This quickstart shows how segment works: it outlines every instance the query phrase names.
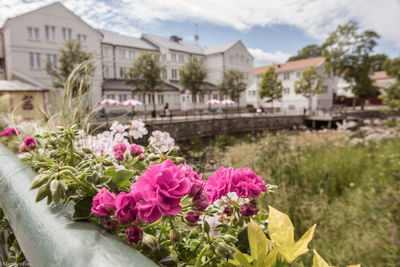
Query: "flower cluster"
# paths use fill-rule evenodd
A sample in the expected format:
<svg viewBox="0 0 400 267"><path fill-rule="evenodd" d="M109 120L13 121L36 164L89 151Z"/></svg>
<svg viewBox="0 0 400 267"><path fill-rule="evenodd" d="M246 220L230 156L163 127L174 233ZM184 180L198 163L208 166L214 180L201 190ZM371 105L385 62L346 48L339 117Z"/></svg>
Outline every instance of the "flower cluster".
<svg viewBox="0 0 400 267"><path fill-rule="evenodd" d="M8 128L6 128L2 131L0 132L0 136L7 136L19 134L22 132L20 130L12 127Z"/></svg>
<svg viewBox="0 0 400 267"><path fill-rule="evenodd" d="M152 132L152 136L149 137L149 144L155 149L157 153L163 153L169 151L174 145L174 140L170 135L169 133L156 130Z"/></svg>
<svg viewBox="0 0 400 267"><path fill-rule="evenodd" d="M221 197L225 196L230 192L235 192L239 198L259 197L259 195L267 190L264 180L253 172L250 168L241 168L234 171L231 167L227 169L222 167L216 171L213 175L209 177L205 186L205 190L207 198L210 203L213 203L217 200L221 199Z"/></svg>
<svg viewBox="0 0 400 267"><path fill-rule="evenodd" d="M20 152L24 152L28 150L34 150L36 147L37 143L34 137L30 136L26 136L24 140L23 144L19 145L19 147L18 147Z"/></svg>

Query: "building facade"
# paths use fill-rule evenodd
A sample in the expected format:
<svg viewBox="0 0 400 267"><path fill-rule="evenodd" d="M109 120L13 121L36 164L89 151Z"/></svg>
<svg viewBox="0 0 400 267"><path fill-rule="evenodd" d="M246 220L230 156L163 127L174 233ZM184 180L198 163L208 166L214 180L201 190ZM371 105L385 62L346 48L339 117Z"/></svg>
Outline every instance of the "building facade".
<svg viewBox="0 0 400 267"><path fill-rule="evenodd" d="M167 102L170 110L185 110L192 109L195 101L198 108L207 108L204 102L211 98L220 98L216 87L221 81L223 72L230 69L235 69L243 72L246 79L246 83L250 85L253 80L253 58L247 50L243 43L239 41L207 48L202 47L194 43L182 41L179 37L173 36L166 38L148 34L144 34L139 38L119 34L114 32L96 30L60 3L57 2L7 20L0 30L0 79L16 80L28 83L34 86L50 90L48 107L53 111L57 110L62 89L53 89L51 77L46 73L45 66L50 63L56 69L59 64L60 51L64 46L66 41L74 39L81 43L83 50L92 54L96 67L92 83L92 101L93 105L103 98L112 98L120 101L133 98L139 100L151 108L155 102L157 109L163 109ZM124 75L142 53L153 53L159 56L160 63L165 66L165 71L161 74L164 84L154 97L143 94L132 94L132 87L125 83ZM208 72L204 92L195 98L179 84L179 70L193 55L204 62ZM244 92L240 100L240 105L245 105L246 100ZM122 112L126 107L111 107Z"/></svg>
<svg viewBox="0 0 400 267"><path fill-rule="evenodd" d="M302 71L310 67L314 67L323 78L323 86L326 88L324 92L311 98L311 106L313 110L327 110L331 108L333 104L334 93L337 91L337 78L327 76L324 72L324 65L325 59L322 57L315 57L317 58L312 58L288 62L286 63L256 68L254 69L255 81L249 89L250 92L256 92L252 96L251 102L258 106L261 106L269 108L278 108L286 111L301 112L305 109L308 109L310 104L310 100L303 96L295 93L295 81L300 79ZM258 95L259 85L261 81L261 75L270 67L275 68L275 72L279 74L278 78L282 81L283 89L284 87L282 100L271 103L266 102L267 99L259 99Z"/></svg>

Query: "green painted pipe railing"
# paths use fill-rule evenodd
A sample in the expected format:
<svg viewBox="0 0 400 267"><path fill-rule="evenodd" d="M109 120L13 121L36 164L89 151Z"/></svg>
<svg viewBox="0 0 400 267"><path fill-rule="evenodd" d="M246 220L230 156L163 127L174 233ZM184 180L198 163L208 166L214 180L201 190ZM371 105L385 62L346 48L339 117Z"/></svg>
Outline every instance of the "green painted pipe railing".
<svg viewBox="0 0 400 267"><path fill-rule="evenodd" d="M76 222L71 219L72 207L65 208L61 206L54 207L46 205L44 201L38 203L34 202L36 191L27 191L35 175L34 171L23 163L4 146L0 143L0 201L7 216L14 233L23 252L30 265L36 267L50 266L65 267L69 266L80 267L98 267L133 266L144 267L156 265L144 256L123 242L100 227L88 222Z"/></svg>

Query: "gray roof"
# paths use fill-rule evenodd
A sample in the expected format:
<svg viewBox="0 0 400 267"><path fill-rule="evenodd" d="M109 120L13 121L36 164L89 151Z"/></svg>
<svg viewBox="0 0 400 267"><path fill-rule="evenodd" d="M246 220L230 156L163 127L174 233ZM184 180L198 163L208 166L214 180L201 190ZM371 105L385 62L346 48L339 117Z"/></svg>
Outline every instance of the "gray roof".
<svg viewBox="0 0 400 267"><path fill-rule="evenodd" d="M187 42L181 41L177 42L163 37L147 34L142 34L142 38L143 38L160 47L164 47L169 49L171 50L180 51L193 54L198 54L203 55L204 51L202 47L194 43Z"/></svg>
<svg viewBox="0 0 400 267"><path fill-rule="evenodd" d="M32 84L25 83L15 80L0 80L0 91L47 91L47 89L45 89L31 85Z"/></svg>
<svg viewBox="0 0 400 267"><path fill-rule="evenodd" d="M126 84L124 80L118 79L108 79L103 82L103 91L131 91L135 88L131 85ZM164 82L163 86L161 86L159 90L156 91L179 91L179 88L169 83Z"/></svg>
<svg viewBox="0 0 400 267"><path fill-rule="evenodd" d="M158 49L154 46L148 42L140 38L124 35L118 34L120 33L105 30L101 30L102 33L104 37L102 42L104 43L111 44L115 45L142 49L149 50L157 51Z"/></svg>
<svg viewBox="0 0 400 267"><path fill-rule="evenodd" d="M206 54L210 54L221 53L226 51L232 47L234 45L239 42L241 42L238 40L236 41L230 42L217 45L209 47L204 49Z"/></svg>

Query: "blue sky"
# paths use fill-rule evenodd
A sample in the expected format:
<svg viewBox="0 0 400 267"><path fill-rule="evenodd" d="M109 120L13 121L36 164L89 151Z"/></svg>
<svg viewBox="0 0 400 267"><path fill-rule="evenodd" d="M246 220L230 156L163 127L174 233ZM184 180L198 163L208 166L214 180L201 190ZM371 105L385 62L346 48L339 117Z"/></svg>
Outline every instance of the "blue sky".
<svg viewBox="0 0 400 267"><path fill-rule="evenodd" d="M173 34L183 37L183 40L192 41L197 28L197 32L200 37L198 43L203 46L209 46L240 39L254 56L256 66L283 62L290 56L306 45L315 43L322 44L323 40L335 29L338 24L343 24L350 20L358 22L361 29L371 29L377 31L381 36L376 52L385 53L392 57L400 57L400 31L398 27L400 23L400 0L386 0L382 1L370 0L239 0L150 0L61 0L63 4L94 27L103 29L112 30L129 35L138 36L142 33L149 33L168 37ZM53 2L53 0L0 0L0 24L9 16L14 16Z"/></svg>

